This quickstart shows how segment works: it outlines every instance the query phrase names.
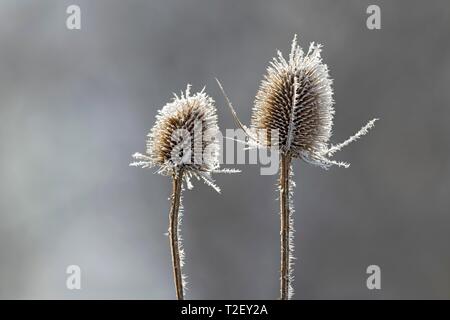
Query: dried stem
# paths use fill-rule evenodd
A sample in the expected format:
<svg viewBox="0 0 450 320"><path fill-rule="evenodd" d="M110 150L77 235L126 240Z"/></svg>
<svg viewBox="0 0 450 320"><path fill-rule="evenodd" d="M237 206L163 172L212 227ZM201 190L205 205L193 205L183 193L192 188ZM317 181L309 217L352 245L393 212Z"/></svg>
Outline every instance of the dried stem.
<svg viewBox="0 0 450 320"><path fill-rule="evenodd" d="M290 167L291 157L287 154L281 154L279 187L280 193L280 205L281 227L280 236L281 234L281 258L280 281L280 300L289 300L290 262L290 248L289 244L290 230L290 214L289 197L290 189L289 191Z"/></svg>
<svg viewBox="0 0 450 320"><path fill-rule="evenodd" d="M172 201L171 208L169 216L169 236L171 251L172 258L174 279L176 291L176 295L178 300L184 300L184 293L182 277L181 264L179 243L178 234L178 229L179 215L181 192L183 173L184 175L183 169L179 169L178 172L173 174L173 182Z"/></svg>

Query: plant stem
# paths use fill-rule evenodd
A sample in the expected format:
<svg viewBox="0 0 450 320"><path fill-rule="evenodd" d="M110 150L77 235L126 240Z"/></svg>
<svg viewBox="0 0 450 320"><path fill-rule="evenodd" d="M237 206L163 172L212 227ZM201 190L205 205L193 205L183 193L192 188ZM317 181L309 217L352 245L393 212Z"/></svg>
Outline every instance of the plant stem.
<svg viewBox="0 0 450 320"><path fill-rule="evenodd" d="M184 171L180 168L178 172L173 174L173 183L172 200L170 212L169 217L169 235L172 259L174 279L177 299L180 300L184 300L183 286L180 255L179 248L178 232L179 212L181 192L182 180Z"/></svg>
<svg viewBox="0 0 450 320"><path fill-rule="evenodd" d="M289 190L290 168L290 163L291 159L289 154L281 154L280 173L279 183L280 189L280 205L281 227L280 236L281 234L281 258L280 281L280 300L289 300L289 292L290 268L289 264L290 258L290 250L289 246L290 226Z"/></svg>

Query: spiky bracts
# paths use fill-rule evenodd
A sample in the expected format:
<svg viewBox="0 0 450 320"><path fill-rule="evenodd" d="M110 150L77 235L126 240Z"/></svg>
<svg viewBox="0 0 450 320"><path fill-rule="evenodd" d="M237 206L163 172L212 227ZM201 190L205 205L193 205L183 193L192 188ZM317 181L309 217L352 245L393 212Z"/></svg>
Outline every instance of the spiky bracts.
<svg viewBox="0 0 450 320"><path fill-rule="evenodd" d="M182 267L184 263L184 252L182 248L182 244L180 231L180 227L182 219L182 207L181 203L182 197L182 189L183 169L181 168L173 177L173 188L171 200L171 208L169 214L169 227L168 231L173 267L173 274L177 300L184 300L184 295L185 291L184 284L184 277L182 271Z"/></svg>
<svg viewBox="0 0 450 320"><path fill-rule="evenodd" d="M293 203L293 191L295 187L295 183L293 180L294 173L292 169L291 158L286 155L281 155L280 168L280 172L278 184L280 207L280 220L281 218L280 229L281 257L280 272L280 299L285 300L291 299L294 294L294 290L293 286L294 276L293 274L295 257L293 256L294 248L294 217L295 209Z"/></svg>

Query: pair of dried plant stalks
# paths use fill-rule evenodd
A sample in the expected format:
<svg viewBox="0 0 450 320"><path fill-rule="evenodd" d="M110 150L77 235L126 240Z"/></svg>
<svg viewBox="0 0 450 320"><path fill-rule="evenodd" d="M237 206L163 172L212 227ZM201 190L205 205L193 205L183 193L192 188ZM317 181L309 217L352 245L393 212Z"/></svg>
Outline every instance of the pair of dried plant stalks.
<svg viewBox="0 0 450 320"><path fill-rule="evenodd" d="M250 127L243 125L239 119L221 84L217 81L224 95L236 123L247 134L251 147L266 148L279 152L280 156L279 182L281 254L280 277L280 299L287 300L293 296L293 254L294 210L292 197L294 187L292 161L297 158L326 169L333 165L348 167L348 163L331 160L331 155L368 132L377 119L371 120L354 135L342 143L335 145L329 145L332 129L334 112L332 82L326 65L322 62L320 45L312 43L305 55L294 36L290 53L287 61L278 50L278 55L271 63L257 93L253 109ZM217 172L233 173L239 171L231 169L220 169L218 158L218 142L211 139L204 139L204 135L215 136L218 130L216 110L213 100L202 91L191 96L189 85L186 92L176 97L159 111L156 123L148 135L146 155L138 153L132 155L136 161L130 165L146 168L158 166L158 173L172 176L173 181L172 204L169 217L169 235L177 299L184 299L184 277L181 270L183 264L184 252L182 248L179 227L182 211L181 202L182 198L183 182L191 189L190 177L195 177L203 180L220 193L220 189L215 184L211 174ZM181 130L194 139L184 140L176 139L176 133ZM254 133L263 130L270 133L262 137ZM278 139L274 140L271 132L276 132ZM197 159L195 154L201 154L203 159ZM195 148L195 144L199 153L189 151ZM194 133L200 129L201 135ZM198 144L196 136L201 140Z"/></svg>

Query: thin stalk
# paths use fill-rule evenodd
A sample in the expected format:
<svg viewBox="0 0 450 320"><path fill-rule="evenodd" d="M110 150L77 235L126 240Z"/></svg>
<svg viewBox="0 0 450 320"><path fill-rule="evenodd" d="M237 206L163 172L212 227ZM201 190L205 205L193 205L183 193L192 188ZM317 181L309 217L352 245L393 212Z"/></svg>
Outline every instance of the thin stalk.
<svg viewBox="0 0 450 320"><path fill-rule="evenodd" d="M170 212L169 217L169 238L171 250L173 269L175 287L176 291L176 295L178 300L184 300L184 293L182 277L181 264L179 248L178 230L179 214L182 181L183 175L183 169L180 169L178 172L173 174L173 183L172 200Z"/></svg>
<svg viewBox="0 0 450 320"><path fill-rule="evenodd" d="M280 236L281 234L281 257L280 280L280 300L288 300L289 298L290 264L289 266L290 258L290 249L289 245L290 227L290 217L289 194L290 164L291 160L290 155L282 154L281 156L279 186L280 194L280 205L281 227Z"/></svg>

